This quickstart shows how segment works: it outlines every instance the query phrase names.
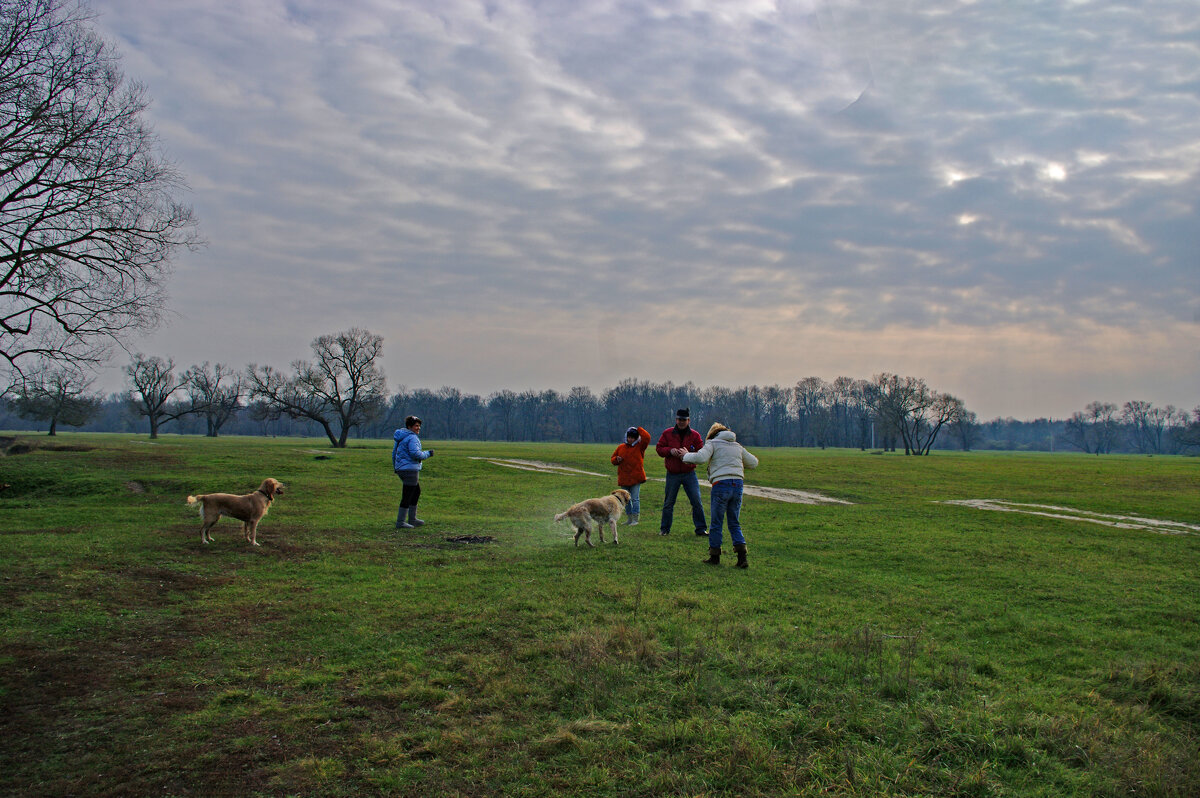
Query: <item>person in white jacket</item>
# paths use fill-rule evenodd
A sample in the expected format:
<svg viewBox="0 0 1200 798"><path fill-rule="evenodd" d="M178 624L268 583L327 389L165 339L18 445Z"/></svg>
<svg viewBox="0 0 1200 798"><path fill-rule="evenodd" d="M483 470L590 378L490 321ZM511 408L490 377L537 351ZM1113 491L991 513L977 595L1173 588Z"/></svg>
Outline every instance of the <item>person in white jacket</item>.
<svg viewBox="0 0 1200 798"><path fill-rule="evenodd" d="M727 519L730 534L738 559L735 567L748 568L746 546L739 519L743 493L744 467L756 468L759 460L737 442L735 434L718 421L710 427L704 445L700 450L682 455L685 463L707 463L711 502L709 537L709 557L705 564L719 565L722 547L722 522Z"/></svg>

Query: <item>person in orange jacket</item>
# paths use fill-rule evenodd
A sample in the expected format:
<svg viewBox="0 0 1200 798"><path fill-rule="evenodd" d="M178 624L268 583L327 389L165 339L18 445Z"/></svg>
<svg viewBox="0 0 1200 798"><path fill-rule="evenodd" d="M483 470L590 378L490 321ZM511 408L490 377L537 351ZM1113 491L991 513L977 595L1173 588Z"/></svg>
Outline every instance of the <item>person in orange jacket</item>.
<svg viewBox="0 0 1200 798"><path fill-rule="evenodd" d="M628 491L631 499L626 505L627 525L635 525L639 522L640 508L640 486L648 480L644 468L644 455L650 443L650 433L644 428L630 426L626 432L626 442L618 445L611 458L612 464L617 466L618 486Z"/></svg>

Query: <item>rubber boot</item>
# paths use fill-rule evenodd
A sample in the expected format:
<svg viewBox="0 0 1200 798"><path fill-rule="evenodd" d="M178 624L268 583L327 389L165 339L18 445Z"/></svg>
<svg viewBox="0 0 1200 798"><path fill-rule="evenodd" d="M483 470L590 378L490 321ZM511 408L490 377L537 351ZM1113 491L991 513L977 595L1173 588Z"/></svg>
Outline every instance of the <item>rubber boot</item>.
<svg viewBox="0 0 1200 798"><path fill-rule="evenodd" d="M709 547L709 558L703 562L704 564L719 565L722 551L720 547Z"/></svg>
<svg viewBox="0 0 1200 798"><path fill-rule="evenodd" d="M627 521L627 525L631 526L639 524L639 514L633 514L628 516Z"/></svg>
<svg viewBox="0 0 1200 798"><path fill-rule="evenodd" d="M408 523L411 528L419 527L424 525L425 521L417 518L416 513L416 505L414 505L408 509Z"/></svg>
<svg viewBox="0 0 1200 798"><path fill-rule="evenodd" d="M413 525L406 522L405 517L410 510L410 508L400 505L395 527L397 529L412 529Z"/></svg>
<svg viewBox="0 0 1200 798"><path fill-rule="evenodd" d="M734 544L734 550L737 555L736 567L745 569L748 568L747 557L747 549L746 544Z"/></svg>

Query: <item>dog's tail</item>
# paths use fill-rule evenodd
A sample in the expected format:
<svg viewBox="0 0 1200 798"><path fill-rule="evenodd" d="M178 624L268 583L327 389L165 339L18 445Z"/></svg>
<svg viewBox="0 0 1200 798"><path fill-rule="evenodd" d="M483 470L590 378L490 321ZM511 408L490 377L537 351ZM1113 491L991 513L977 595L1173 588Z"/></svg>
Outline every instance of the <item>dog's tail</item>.
<svg viewBox="0 0 1200 798"><path fill-rule="evenodd" d="M554 519L556 522L562 520L568 516L568 511L563 512L555 515Z"/></svg>

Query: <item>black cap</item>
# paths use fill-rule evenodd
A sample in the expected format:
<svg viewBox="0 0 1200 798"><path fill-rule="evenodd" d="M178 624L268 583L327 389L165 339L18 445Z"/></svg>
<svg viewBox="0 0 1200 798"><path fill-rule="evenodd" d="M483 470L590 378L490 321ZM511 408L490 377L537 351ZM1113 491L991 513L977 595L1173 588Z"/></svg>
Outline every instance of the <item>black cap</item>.
<svg viewBox="0 0 1200 798"><path fill-rule="evenodd" d="M676 419L690 419L690 413L688 408L679 408L676 413Z"/></svg>
<svg viewBox="0 0 1200 798"><path fill-rule="evenodd" d="M631 426L626 431L626 437L638 437L639 433L637 427Z"/></svg>

